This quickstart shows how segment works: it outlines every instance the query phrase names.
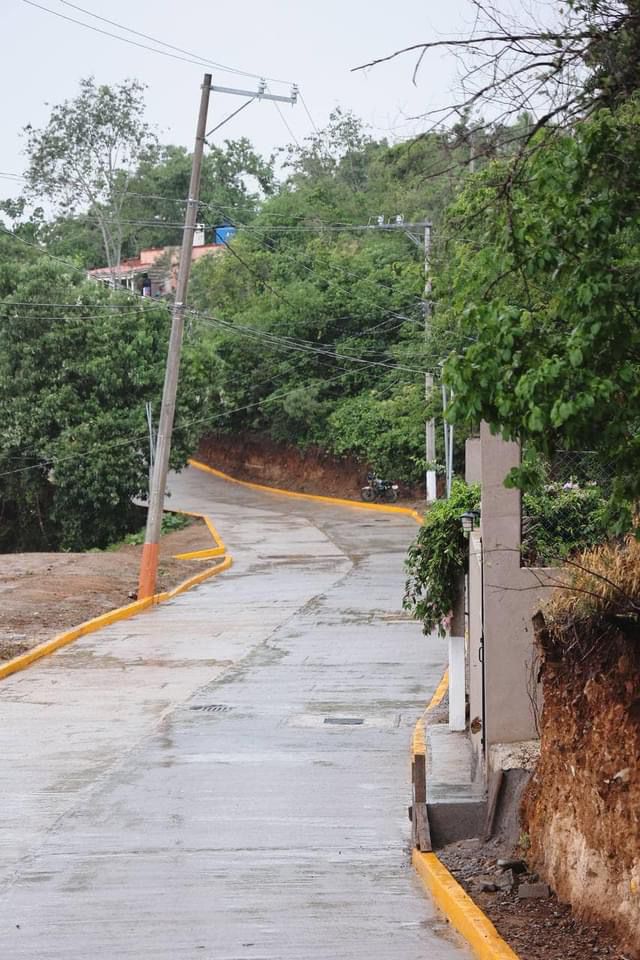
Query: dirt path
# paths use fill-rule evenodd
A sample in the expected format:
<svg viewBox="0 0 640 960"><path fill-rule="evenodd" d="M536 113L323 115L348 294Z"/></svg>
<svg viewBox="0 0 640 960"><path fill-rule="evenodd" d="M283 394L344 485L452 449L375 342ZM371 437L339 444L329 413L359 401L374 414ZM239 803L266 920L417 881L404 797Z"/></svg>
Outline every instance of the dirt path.
<svg viewBox="0 0 640 960"><path fill-rule="evenodd" d="M130 602L137 585L141 546L125 545L114 551L79 553L33 553L0 555L0 660L10 659L57 634L95 616ZM214 561L186 561L172 559L176 553L210 548L214 545L204 523L197 521L183 529L166 535L162 540L158 590L162 591L175 586Z"/></svg>

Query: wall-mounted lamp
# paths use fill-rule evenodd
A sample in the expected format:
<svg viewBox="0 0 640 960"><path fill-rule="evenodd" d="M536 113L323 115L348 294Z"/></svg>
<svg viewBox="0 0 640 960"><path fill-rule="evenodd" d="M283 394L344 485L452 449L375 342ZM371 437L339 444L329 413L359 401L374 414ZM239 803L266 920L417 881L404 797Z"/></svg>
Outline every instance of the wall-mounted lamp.
<svg viewBox="0 0 640 960"><path fill-rule="evenodd" d="M478 528L480 523L480 515L479 511L467 511L461 515L460 519L464 536L468 537L473 530Z"/></svg>
<svg viewBox="0 0 640 960"><path fill-rule="evenodd" d="M460 517L462 528L465 537L468 537L472 531L474 526L474 514L471 512L465 512Z"/></svg>

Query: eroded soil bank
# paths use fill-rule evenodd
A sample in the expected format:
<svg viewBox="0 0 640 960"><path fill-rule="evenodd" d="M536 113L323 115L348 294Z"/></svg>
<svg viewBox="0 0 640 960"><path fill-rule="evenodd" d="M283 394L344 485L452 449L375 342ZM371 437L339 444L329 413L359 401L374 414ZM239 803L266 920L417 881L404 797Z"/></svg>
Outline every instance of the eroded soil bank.
<svg viewBox="0 0 640 960"><path fill-rule="evenodd" d="M309 447L304 451L293 445L277 442L258 434L245 434L211 433L202 438L195 457L208 465L228 473L236 478L300 492L360 500L360 490L365 482L370 466L351 457L336 457L317 447ZM400 494L402 498L412 500L420 498L422 492L417 488L401 487Z"/></svg>
<svg viewBox="0 0 640 960"><path fill-rule="evenodd" d="M361 487L366 481L368 466L352 458L337 458L316 447L310 447L304 451L292 445L277 442L258 434L233 435L226 433L211 433L202 438L195 457L210 466L228 473L236 478L301 492L358 499Z"/></svg>
<svg viewBox="0 0 640 960"><path fill-rule="evenodd" d="M541 758L523 800L523 819L531 841L530 861L554 889L561 900L569 902L579 917L609 923L631 958L640 958L640 630L637 623L609 632L605 641L595 635L564 649L561 656L548 649L543 665L544 703Z"/></svg>

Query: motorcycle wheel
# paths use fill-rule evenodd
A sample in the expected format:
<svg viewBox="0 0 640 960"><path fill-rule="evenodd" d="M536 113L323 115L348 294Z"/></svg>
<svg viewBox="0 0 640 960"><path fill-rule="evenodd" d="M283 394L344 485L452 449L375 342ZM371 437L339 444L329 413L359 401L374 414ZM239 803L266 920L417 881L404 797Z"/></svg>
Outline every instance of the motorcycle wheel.
<svg viewBox="0 0 640 960"><path fill-rule="evenodd" d="M373 502L375 499L375 494L374 490L370 487L365 487L361 489L361 497L363 501L368 502Z"/></svg>
<svg viewBox="0 0 640 960"><path fill-rule="evenodd" d="M387 488L384 493L384 497L387 502L396 502L398 498L398 494L397 491L391 488Z"/></svg>

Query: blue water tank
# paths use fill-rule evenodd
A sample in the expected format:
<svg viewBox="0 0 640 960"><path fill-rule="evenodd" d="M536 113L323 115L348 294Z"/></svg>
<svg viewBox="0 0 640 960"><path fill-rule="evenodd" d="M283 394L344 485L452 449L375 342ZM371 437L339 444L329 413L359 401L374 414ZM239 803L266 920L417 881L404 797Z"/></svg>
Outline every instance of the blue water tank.
<svg viewBox="0 0 640 960"><path fill-rule="evenodd" d="M216 227L214 237L214 243L219 244L228 243L237 232L237 228L229 225Z"/></svg>

